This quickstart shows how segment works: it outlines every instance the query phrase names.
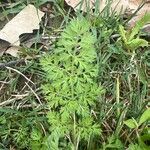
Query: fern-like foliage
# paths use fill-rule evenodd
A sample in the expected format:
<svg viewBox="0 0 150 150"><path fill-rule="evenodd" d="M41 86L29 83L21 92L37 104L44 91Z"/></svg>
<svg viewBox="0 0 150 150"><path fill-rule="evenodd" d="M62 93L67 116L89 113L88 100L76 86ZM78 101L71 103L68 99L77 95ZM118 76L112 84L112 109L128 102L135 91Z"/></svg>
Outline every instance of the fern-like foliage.
<svg viewBox="0 0 150 150"><path fill-rule="evenodd" d="M72 148L72 146L77 148L81 139L88 141L91 136L98 135L100 134L100 129L99 125L95 122L94 115L92 115L91 111L96 105L99 96L102 91L102 89L97 82L98 72L97 54L94 45L96 40L90 31L90 22L83 18L76 18L78 19L73 19L62 33L60 39L57 43L56 48L48 55L41 59L41 63L42 67L46 74L47 84L43 85L43 91L46 97L50 111L47 115L50 124L50 128L51 134L49 138L49 142L51 146L51 149L58 149L60 139L67 137Z"/></svg>

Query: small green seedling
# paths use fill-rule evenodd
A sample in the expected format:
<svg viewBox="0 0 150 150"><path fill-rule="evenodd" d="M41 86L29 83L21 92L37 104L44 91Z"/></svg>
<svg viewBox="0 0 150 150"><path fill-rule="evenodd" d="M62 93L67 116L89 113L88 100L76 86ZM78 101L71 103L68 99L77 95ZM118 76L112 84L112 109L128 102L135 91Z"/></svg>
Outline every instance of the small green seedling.
<svg viewBox="0 0 150 150"><path fill-rule="evenodd" d="M140 135L138 131L140 127L141 126L148 122L149 120L150 122L150 108L149 108L143 113L138 121L133 118L131 119L127 119L129 120L124 121L124 124L128 126L130 129L134 129L136 132L139 143L139 144L142 148L146 148L141 150L146 150L150 149L150 146L148 146L143 142L150 139L149 127L148 126L147 129L148 133L147 131L144 135ZM144 128L145 130L146 128L146 127Z"/></svg>
<svg viewBox="0 0 150 150"><path fill-rule="evenodd" d="M137 22L133 29L132 29L128 31L127 32L121 24L119 27L119 32L121 37L122 43L123 41L123 46L124 46L126 50L127 48L128 53L132 53L135 52L136 49L140 47L144 47L148 46L148 42L146 40L142 39L139 37L139 33L142 27L146 24L150 22L150 13L146 13L148 14L145 14L143 18Z"/></svg>
<svg viewBox="0 0 150 150"><path fill-rule="evenodd" d="M100 126L95 121L96 118L94 116L91 112L93 111L96 106L98 98L102 91L101 86L97 83L98 71L97 55L96 50L94 45L96 41L95 37L90 30L91 26L90 21L82 17L81 18L73 19L62 33L60 38L56 46L57 48L52 51L50 55L45 56L41 61L42 67L46 74L47 84L43 85L43 91L45 95L48 102L49 112L47 115L48 121L50 124L50 130L51 134L48 139L50 144L53 149L59 149L61 142L64 143L68 142L68 147L64 146L66 149L69 148L77 150L81 141L88 142L92 136L94 137L100 134Z"/></svg>
<svg viewBox="0 0 150 150"><path fill-rule="evenodd" d="M137 128L143 124L144 123L150 120L150 108L148 108L141 116L138 122L133 118L131 119L129 119L124 122L129 128L134 129L132 128Z"/></svg>

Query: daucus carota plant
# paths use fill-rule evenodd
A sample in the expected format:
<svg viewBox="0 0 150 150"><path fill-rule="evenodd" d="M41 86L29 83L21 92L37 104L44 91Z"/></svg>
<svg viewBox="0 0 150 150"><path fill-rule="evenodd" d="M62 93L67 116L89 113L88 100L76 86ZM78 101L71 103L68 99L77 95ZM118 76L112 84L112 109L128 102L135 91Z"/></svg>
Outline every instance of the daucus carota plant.
<svg viewBox="0 0 150 150"><path fill-rule="evenodd" d="M96 39L90 31L90 22L83 18L73 19L62 33L60 38L56 45L56 49L55 49L48 55L41 59L41 63L42 67L46 74L47 84L43 85L43 91L45 95L48 102L49 109L49 113L47 115L48 121L50 124L50 128L51 134L48 139L49 139L50 147L52 149L58 149L62 140L68 142L68 146L73 149L78 149L80 143L83 140L87 142L95 136L100 134L100 127L96 121L96 115L94 112L99 97L102 92L102 89L97 80L98 75L98 71L97 54L94 46Z"/></svg>

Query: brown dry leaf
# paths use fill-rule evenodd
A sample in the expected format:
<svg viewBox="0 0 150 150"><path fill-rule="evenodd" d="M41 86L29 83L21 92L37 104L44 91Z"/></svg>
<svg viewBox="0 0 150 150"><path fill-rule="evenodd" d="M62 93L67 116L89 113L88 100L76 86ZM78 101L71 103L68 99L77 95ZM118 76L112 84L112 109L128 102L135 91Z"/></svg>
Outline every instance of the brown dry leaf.
<svg viewBox="0 0 150 150"><path fill-rule="evenodd" d="M150 0L146 0L147 4L146 2L145 5L137 12L136 16L131 19L129 23L130 27L133 27L138 20L142 18L145 14L146 13L150 13ZM133 14L135 12L142 3L142 0L130 0L129 5L129 7Z"/></svg>
<svg viewBox="0 0 150 150"><path fill-rule="evenodd" d="M122 13L126 10L127 7L128 9L129 4L129 0L113 0L112 4L111 5L112 10L113 10L115 9L117 13L123 12ZM76 10L80 8L81 0L65 0L67 4L74 8ZM94 5L95 1L96 0L83 0L83 2L81 10L86 11L87 6L90 6L91 9ZM101 12L108 3L108 0L100 0L100 4L99 9ZM88 4L87 3L87 2L88 1Z"/></svg>
<svg viewBox="0 0 150 150"><path fill-rule="evenodd" d="M14 57L18 57L18 51L22 48L18 46L11 46L11 47L7 49L5 53L9 54Z"/></svg>
<svg viewBox="0 0 150 150"><path fill-rule="evenodd" d="M114 10L114 8L117 13L118 13L122 12L123 14L126 10L130 10L132 14L133 13L137 10L139 6L142 2L144 0L113 0L113 1L111 5L112 10ZM141 19L146 12L150 12L150 0L146 0L147 3L141 8L135 17L133 17L133 18L129 23L130 26L134 26L135 23L140 19ZM81 0L66 0L66 3L72 7L76 10L80 8ZM89 1L87 0L83 0L83 4L81 10L86 11L87 3L87 1L90 3L88 3L89 5L91 9L94 5L95 0L89 0ZM100 0L100 6L99 8L101 12L107 4L108 2L108 0Z"/></svg>
<svg viewBox="0 0 150 150"><path fill-rule="evenodd" d="M39 24L41 20L41 19L44 15L44 13L39 10L38 10L32 5L28 5L18 14L9 22L8 22L0 32L0 39L4 40L8 42L13 46L18 46L20 45L19 36L24 33L32 33L34 29L39 29ZM10 50L9 53L10 55Z"/></svg>
<svg viewBox="0 0 150 150"><path fill-rule="evenodd" d="M0 39L0 56L4 55L3 54L10 45L10 43L4 40Z"/></svg>

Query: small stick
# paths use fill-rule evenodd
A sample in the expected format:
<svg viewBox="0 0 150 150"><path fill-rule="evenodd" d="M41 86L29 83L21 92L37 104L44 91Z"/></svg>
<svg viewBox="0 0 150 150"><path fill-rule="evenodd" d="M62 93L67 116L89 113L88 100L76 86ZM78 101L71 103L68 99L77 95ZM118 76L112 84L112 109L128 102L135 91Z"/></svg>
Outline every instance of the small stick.
<svg viewBox="0 0 150 150"><path fill-rule="evenodd" d="M34 82L33 82L22 73L19 71L15 69L10 67L5 67L9 70L13 70L12 71L16 72L22 76L28 81L34 85L35 85Z"/></svg>
<svg viewBox="0 0 150 150"><path fill-rule="evenodd" d="M24 83L27 85L27 86L35 96L41 105L42 105L42 103L40 99L33 89L31 88L27 82Z"/></svg>
<svg viewBox="0 0 150 150"><path fill-rule="evenodd" d="M7 67L15 65L19 63L25 62L25 59L19 59L21 60L12 61L5 63L0 63L0 69L3 69Z"/></svg>
<svg viewBox="0 0 150 150"><path fill-rule="evenodd" d="M29 95L27 94L23 94L25 95L19 95L18 97L16 96L15 98L9 99L0 103L0 108L9 104L17 100L19 100Z"/></svg>

